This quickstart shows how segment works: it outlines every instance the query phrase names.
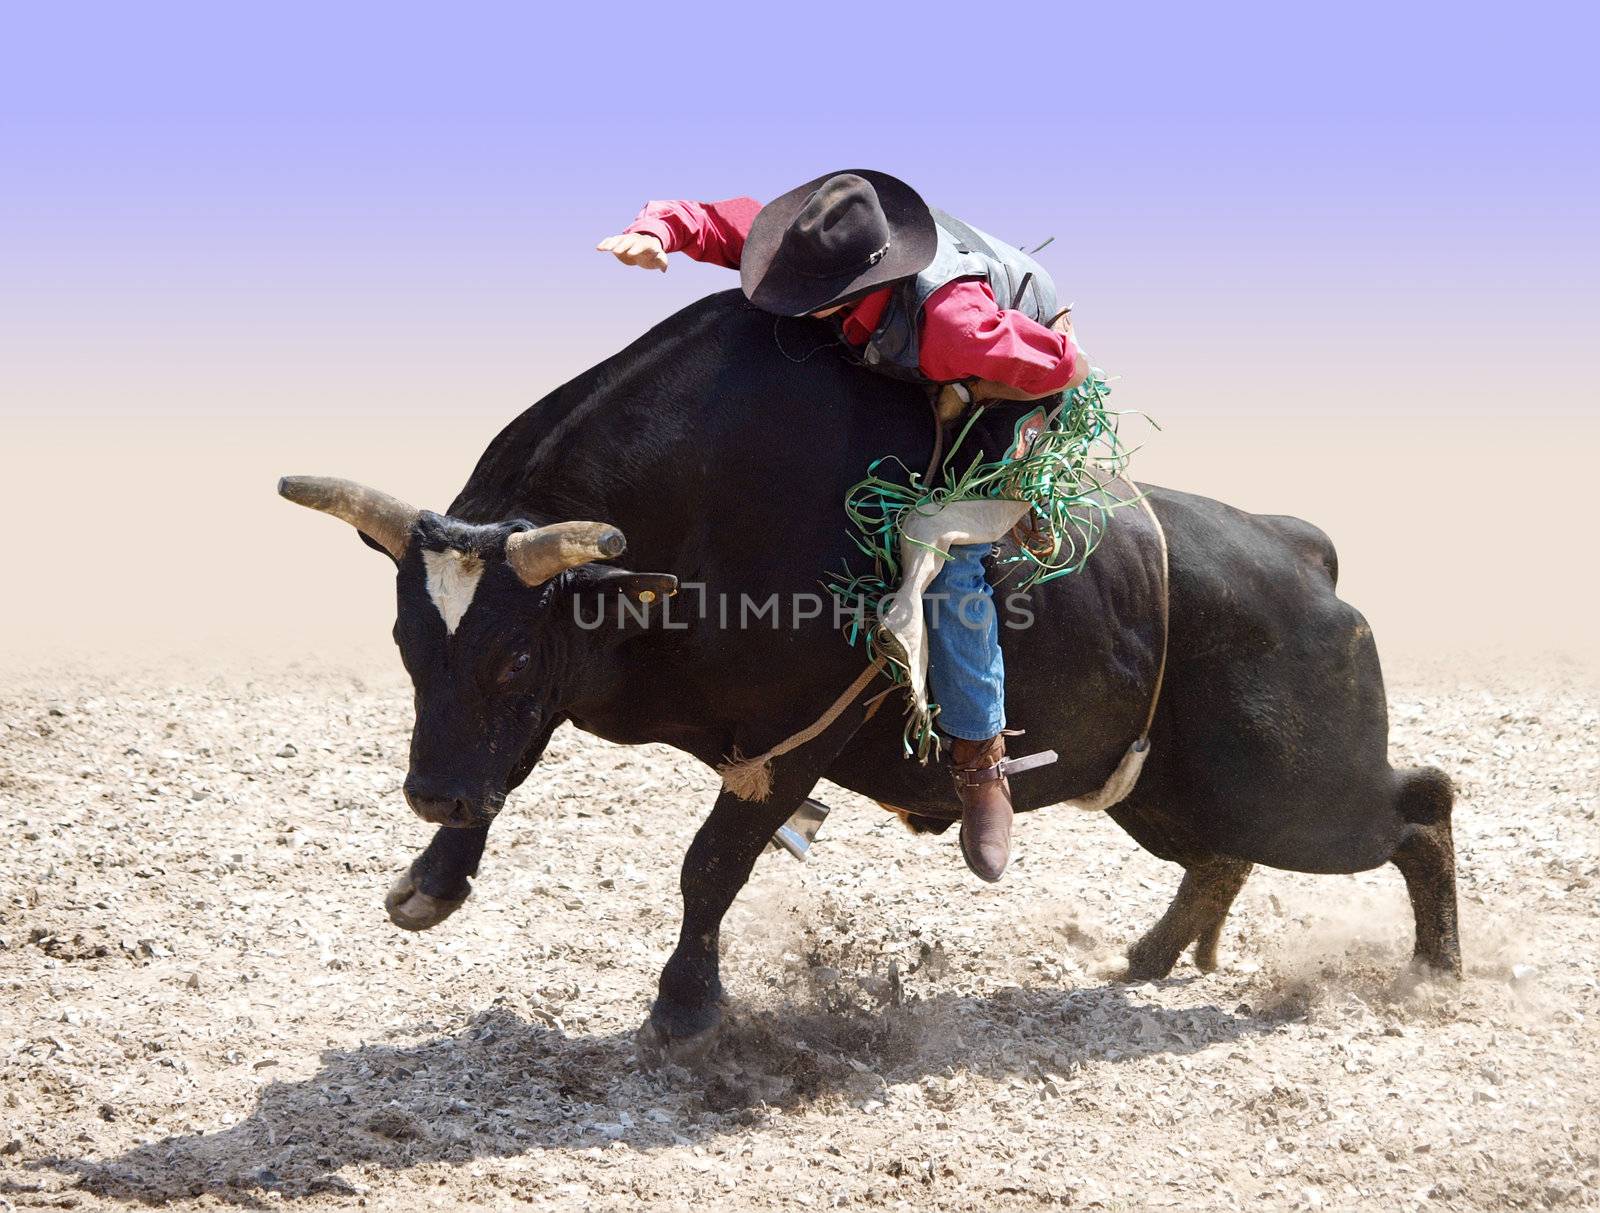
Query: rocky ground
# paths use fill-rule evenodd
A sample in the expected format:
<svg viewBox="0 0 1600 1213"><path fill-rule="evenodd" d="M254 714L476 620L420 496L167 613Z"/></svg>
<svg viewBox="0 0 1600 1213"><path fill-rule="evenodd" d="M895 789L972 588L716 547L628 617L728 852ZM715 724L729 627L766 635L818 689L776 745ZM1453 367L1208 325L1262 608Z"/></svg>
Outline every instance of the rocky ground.
<svg viewBox="0 0 1600 1213"><path fill-rule="evenodd" d="M473 900L433 933L408 936L386 921L383 892L428 835L400 802L410 699L391 663L204 675L173 667L122 674L67 666L10 676L0 703L0 1207L101 1209L143 1202L264 1207L827 1208L1539 1208L1600 1206L1600 997L1595 968L1600 890L1600 698L1577 668L1403 667L1391 680L1396 762L1441 764L1455 776L1467 978L1455 987L1408 975L1410 916L1394 869L1336 879L1257 869L1227 927L1222 971L1130 986L1113 981L1116 954L1160 914L1179 878L1104 819L1046 811L1021 823L1014 872L994 889L965 875L950 836L917 840L879 809L827 785L818 794L835 809L810 864L768 854L725 930L724 971L736 1003L720 1050L704 1073L641 1071L632 1039L677 929L677 864L715 786L711 776L665 748L618 749L566 730L495 828Z"/></svg>

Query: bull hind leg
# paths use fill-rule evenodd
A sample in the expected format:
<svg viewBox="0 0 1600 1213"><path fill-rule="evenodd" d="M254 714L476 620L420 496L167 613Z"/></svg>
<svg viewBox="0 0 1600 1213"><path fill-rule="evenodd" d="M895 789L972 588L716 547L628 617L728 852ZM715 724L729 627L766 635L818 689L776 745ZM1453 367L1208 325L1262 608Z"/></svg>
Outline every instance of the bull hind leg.
<svg viewBox="0 0 1600 1213"><path fill-rule="evenodd" d="M1455 863L1451 822L1454 795L1450 779L1435 768L1420 768L1401 773L1397 809L1407 828L1390 860L1403 873L1415 919L1414 961L1438 973L1460 979L1462 966L1458 928Z"/></svg>
<svg viewBox="0 0 1600 1213"><path fill-rule="evenodd" d="M1253 869L1253 864L1241 863L1242 870L1238 873L1237 880L1232 892L1225 900L1217 903L1219 907L1209 923L1202 929L1195 941L1192 956L1196 968L1205 973L1213 972L1220 966L1218 953L1223 929L1233 901Z"/></svg>
<svg viewBox="0 0 1600 1213"><path fill-rule="evenodd" d="M1226 916L1254 866L1246 861L1213 856L1186 866L1185 875L1173 900L1161 919L1128 950L1127 980L1140 981L1164 978L1170 973L1184 949L1194 942L1196 967L1208 972L1217 968L1217 949Z"/></svg>

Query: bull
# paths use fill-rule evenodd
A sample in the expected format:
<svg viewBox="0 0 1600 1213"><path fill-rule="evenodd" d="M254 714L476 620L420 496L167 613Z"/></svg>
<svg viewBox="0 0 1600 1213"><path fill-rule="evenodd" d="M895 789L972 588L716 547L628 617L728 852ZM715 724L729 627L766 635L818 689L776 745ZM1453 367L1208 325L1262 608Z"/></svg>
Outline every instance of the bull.
<svg viewBox="0 0 1600 1213"><path fill-rule="evenodd" d="M288 499L341 517L397 566L396 642L416 695L405 799L438 831L387 896L392 920L409 930L436 926L468 898L493 820L564 722L618 744L665 743L709 765L767 749L816 721L865 667L827 609L731 614L725 605L813 603L822 572L846 567L854 551L841 503L869 459L890 452L921 468L935 441L920 391L849 366L810 321L775 321L732 290L697 302L528 409L495 438L444 515L343 480L288 476L278 487ZM1034 626L1002 628L1010 715L1061 760L1016 781L1019 812L1083 799L1108 781L1155 701L1148 759L1132 791L1106 811L1143 847L1185 870L1171 907L1127 952L1130 979L1164 977L1189 945L1201 970L1214 969L1224 918L1255 864L1314 873L1352 873L1392 862L1404 877L1415 917L1415 962L1459 976L1451 781L1437 769L1390 767L1385 697L1375 644L1362 614L1337 598L1335 550L1321 530L1294 518L1250 514L1201 496L1145 485L1169 553L1164 577L1157 526L1137 509L1120 511L1083 571L1026 590L1020 606ZM905 759L898 712L872 710L862 695L810 740L773 761L768 798L748 801L723 788L681 866L682 927L641 1034L652 1055L691 1060L709 1048L721 1019L719 925L768 841L823 777L901 812L913 829L940 830L960 815L946 772ZM1015 416L991 409L974 430L989 455L1005 448Z"/></svg>

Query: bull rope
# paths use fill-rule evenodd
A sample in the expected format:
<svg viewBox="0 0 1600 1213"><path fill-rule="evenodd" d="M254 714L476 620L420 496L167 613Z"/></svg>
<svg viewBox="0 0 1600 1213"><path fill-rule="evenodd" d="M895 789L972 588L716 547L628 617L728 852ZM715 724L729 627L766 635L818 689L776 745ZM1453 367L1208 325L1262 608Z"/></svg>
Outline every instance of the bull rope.
<svg viewBox="0 0 1600 1213"><path fill-rule="evenodd" d="M1170 632L1170 557L1165 530L1149 501L1148 493L1142 493L1139 499L1155 528L1159 543L1161 558L1161 591L1159 612L1162 632L1161 652L1149 708L1143 730L1133 746L1139 750L1147 749L1163 685L1165 669L1167 664Z"/></svg>
<svg viewBox="0 0 1600 1213"><path fill-rule="evenodd" d="M885 658L878 655L816 721L758 755L746 759L735 746L728 760L717 766L725 788L740 799L751 802L765 802L772 794L772 762L824 733L860 695L887 663ZM1095 811L1107 810L1130 793L1150 747L1149 735L1153 726L1163 688L1170 632L1170 562L1166 533L1145 492L1137 497L1155 528L1161 554L1161 592L1158 606L1162 635L1160 657L1144 727L1119 766L1099 793L1072 802L1078 807ZM881 697L869 710L869 716L881 701ZM1116 794L1106 795L1111 788L1117 788Z"/></svg>
<svg viewBox="0 0 1600 1213"><path fill-rule="evenodd" d="M743 800L760 802L771 798L772 764L773 760L810 741L827 730L866 688L874 676L886 666L886 659L878 656L815 722L760 754L746 759L735 746L728 760L718 767L725 788Z"/></svg>

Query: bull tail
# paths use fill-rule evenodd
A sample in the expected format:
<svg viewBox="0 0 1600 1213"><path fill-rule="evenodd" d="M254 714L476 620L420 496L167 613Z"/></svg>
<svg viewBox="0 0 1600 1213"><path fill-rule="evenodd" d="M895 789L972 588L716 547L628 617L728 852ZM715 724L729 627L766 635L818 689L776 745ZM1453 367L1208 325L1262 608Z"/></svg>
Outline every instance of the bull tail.
<svg viewBox="0 0 1600 1213"><path fill-rule="evenodd" d="M1418 767L1397 772L1398 786L1396 808L1401 819L1409 824L1426 826L1442 823L1449 825L1455 795L1452 781L1446 773L1434 767Z"/></svg>

